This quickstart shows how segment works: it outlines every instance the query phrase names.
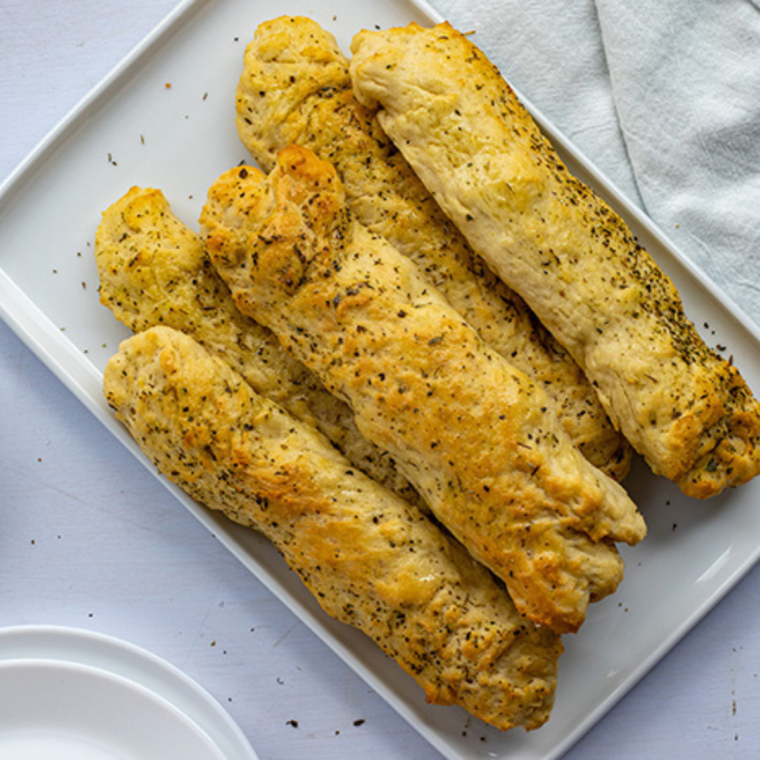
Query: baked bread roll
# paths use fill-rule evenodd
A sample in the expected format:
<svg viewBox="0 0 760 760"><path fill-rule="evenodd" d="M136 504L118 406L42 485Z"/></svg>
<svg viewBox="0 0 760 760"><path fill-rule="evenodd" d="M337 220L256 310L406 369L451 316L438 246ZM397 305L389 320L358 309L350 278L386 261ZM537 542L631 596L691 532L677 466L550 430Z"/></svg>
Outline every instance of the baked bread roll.
<svg viewBox="0 0 760 760"><path fill-rule="evenodd" d="M591 602L615 590L624 568L612 541L638 542L645 532L643 520L621 486L588 463L571 442L542 389L486 345L408 259L356 221L349 212L335 168L306 149L294 146L279 152L276 168L269 177L251 166L229 170L212 185L200 221L212 261L229 286L239 308L275 331L285 349L309 367L331 392L351 404L360 432L388 453L436 514L473 555L503 580L521 614L558 632L577 631Z"/></svg>
<svg viewBox="0 0 760 760"><path fill-rule="evenodd" d="M417 505L422 505L418 495L397 470L391 458L366 441L357 430L350 407L330 394L311 372L284 352L272 332L238 311L226 285L216 272L207 256L204 241L174 214L161 190L133 187L103 213L95 238L95 254L100 280L100 300L131 330L139 332L158 325L166 325L187 333L238 371L256 392L265 396L299 419L315 426L333 442L352 464Z"/></svg>
<svg viewBox="0 0 760 760"><path fill-rule="evenodd" d="M186 335L166 327L154 327L127 340L105 368L105 397L138 443L163 474L208 508L220 511L239 524L257 529L274 543L328 614L363 631L423 686L430 702L457 705L503 730L519 726L534 730L547 720L554 697L558 659L563 647L557 636L522 619L501 587L463 551L417 510L352 467L321 435L251 389L241 376Z"/></svg>
<svg viewBox="0 0 760 760"><path fill-rule="evenodd" d="M585 375L563 347L545 330L520 297L502 283L470 249L464 237L446 217L405 160L381 130L373 111L358 104L352 92L348 64L333 36L309 18L284 16L261 24L247 48L236 97L238 135L259 166L267 172L273 168L277 151L291 144L306 146L336 167L352 211L361 222L410 258L488 344L547 391L572 439L590 461L620 481L628 473L631 457L631 447L612 425Z"/></svg>
<svg viewBox="0 0 760 760"><path fill-rule="evenodd" d="M655 472L674 480L687 495L705 498L747 481L760 471L760 407L736 368L708 348L684 313L682 302L672 282L638 243L621 218L585 185L571 176L542 133L495 68L470 40L445 23L428 30L414 24L404 28L358 34L353 40L351 70L356 97L368 107L381 107L377 117L385 130L474 249L503 280L520 292L534 312L576 359L597 390L611 418Z"/></svg>

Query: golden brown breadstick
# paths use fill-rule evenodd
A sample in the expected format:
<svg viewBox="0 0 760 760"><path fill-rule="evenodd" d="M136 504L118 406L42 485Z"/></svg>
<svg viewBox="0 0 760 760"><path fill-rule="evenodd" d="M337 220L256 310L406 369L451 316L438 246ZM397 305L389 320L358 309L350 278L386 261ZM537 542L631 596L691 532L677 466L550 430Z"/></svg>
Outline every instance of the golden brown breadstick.
<svg viewBox="0 0 760 760"><path fill-rule="evenodd" d="M638 542L645 532L643 520L621 487L587 462L568 438L542 389L487 346L406 257L357 222L349 212L335 169L306 149L294 146L278 153L277 167L268 178L252 166L229 170L212 185L200 220L211 258L230 287L239 308L277 332L283 346L321 378L328 389L351 404L361 433L389 453L440 519L471 552L505 582L518 609L530 619L562 632L578 630L590 602L614 591L622 575L622 562L610 541Z"/></svg>
<svg viewBox="0 0 760 760"><path fill-rule="evenodd" d="M273 542L329 614L362 630L419 682L431 703L459 705L503 730L518 726L535 729L547 720L554 698L557 662L563 646L557 636L522 619L507 596L490 575L416 509L356 470L315 430L253 391L237 373L186 335L166 327L155 327L128 339L107 365L103 389L110 405L160 471L199 502L263 533Z"/></svg>
<svg viewBox="0 0 760 760"><path fill-rule="evenodd" d="M538 316L575 358L593 382L612 419L655 471L675 481L687 495L704 498L751 479L760 471L760 406L735 367L707 347L685 314L676 288L610 207L570 173L497 70L470 40L445 23L428 30L413 24L405 28L360 33L353 41L352 78L357 97L366 105L379 108L380 123L469 242L502 279L520 292Z"/></svg>

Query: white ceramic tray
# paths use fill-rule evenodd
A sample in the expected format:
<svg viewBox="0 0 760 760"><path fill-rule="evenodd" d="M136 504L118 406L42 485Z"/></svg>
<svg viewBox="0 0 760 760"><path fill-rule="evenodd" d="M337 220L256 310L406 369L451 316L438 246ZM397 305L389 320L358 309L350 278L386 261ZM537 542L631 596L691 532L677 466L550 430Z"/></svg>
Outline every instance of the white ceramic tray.
<svg viewBox="0 0 760 760"><path fill-rule="evenodd" d="M184 3L102 83L98 86L0 187L0 315L69 388L153 473L153 468L112 416L101 395L102 369L127 331L99 304L92 243L101 212L134 184L162 188L180 218L194 226L209 185L221 172L247 158L234 127L233 99L244 47L258 23L281 13L310 15L335 34L345 50L358 29L438 20L431 9L413 0L325 0L320 3L292 1L196 0ZM649 522L649 537L637 548L625 551L627 576L618 594L594 606L579 636L566 637L555 710L549 723L539 731L502 733L471 721L460 709L427 706L417 685L362 635L327 618L266 540L200 508L167 482L175 496L289 607L447 757L557 758L649 670L756 562L760 553L760 480L704 504L684 498L670 483L654 478L638 461L626 484ZM689 314L711 344L724 346L753 388L760 389L760 343L749 322L629 203L541 117L535 114L571 168L609 200L679 287Z"/></svg>

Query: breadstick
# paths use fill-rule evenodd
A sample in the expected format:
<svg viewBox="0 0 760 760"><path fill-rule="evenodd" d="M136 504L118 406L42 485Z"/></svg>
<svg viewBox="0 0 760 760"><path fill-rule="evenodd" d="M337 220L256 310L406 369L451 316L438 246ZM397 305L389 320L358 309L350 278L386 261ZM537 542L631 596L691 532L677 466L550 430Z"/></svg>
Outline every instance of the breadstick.
<svg viewBox="0 0 760 760"><path fill-rule="evenodd" d="M752 479L760 470L760 407L736 368L707 347L686 315L674 284L636 240L624 222L597 194L572 176L498 71L470 40L445 23L428 30L416 25L379 32L362 32L353 39L352 80L358 99L369 107L379 107L378 117L382 126L477 253L508 284L515 288L591 379L612 420L657 473L675 481L686 495L705 498Z"/></svg>
<svg viewBox="0 0 760 760"><path fill-rule="evenodd" d="M530 619L560 632L576 631L584 620L589 602L614 591L622 576L622 562L611 541L638 542L645 532L643 520L621 486L585 461L559 422L544 391L485 344L405 256L357 222L349 212L335 169L306 149L294 146L278 153L277 166L269 177L252 167L230 169L211 186L200 222L213 263L230 287L239 309L272 328L285 348L311 369L330 391L350 403L362 434L389 453L439 518L472 553L504 581L518 609Z"/></svg>
<svg viewBox="0 0 760 760"><path fill-rule="evenodd" d="M222 512L237 523L257 529L274 543L327 613L362 630L424 687L429 702L458 705L503 730L519 726L532 730L547 721L554 697L557 665L562 649L560 638L521 619L502 588L420 512L355 469L321 435L251 389L238 373L181 332L157 326L126 340L107 365L104 380L105 397L159 471L208 508Z"/></svg>

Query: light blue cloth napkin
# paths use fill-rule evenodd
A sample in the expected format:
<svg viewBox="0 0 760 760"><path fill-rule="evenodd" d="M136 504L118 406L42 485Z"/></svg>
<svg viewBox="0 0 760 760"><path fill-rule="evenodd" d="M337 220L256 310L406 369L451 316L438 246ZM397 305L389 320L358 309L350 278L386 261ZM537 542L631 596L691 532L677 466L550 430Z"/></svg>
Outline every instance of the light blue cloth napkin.
<svg viewBox="0 0 760 760"><path fill-rule="evenodd" d="M498 65L505 77L584 152L629 198L640 205L675 244L760 326L760 3L743 0L577 0L571 3L541 0L432 0L432 5L460 31L476 30L472 39Z"/></svg>

